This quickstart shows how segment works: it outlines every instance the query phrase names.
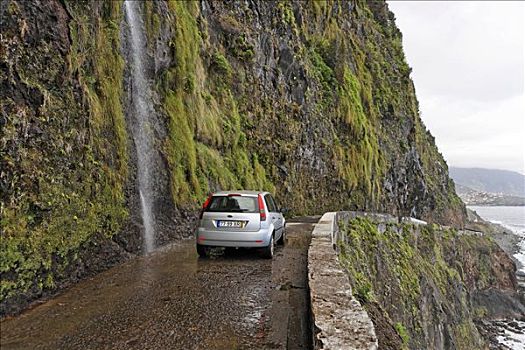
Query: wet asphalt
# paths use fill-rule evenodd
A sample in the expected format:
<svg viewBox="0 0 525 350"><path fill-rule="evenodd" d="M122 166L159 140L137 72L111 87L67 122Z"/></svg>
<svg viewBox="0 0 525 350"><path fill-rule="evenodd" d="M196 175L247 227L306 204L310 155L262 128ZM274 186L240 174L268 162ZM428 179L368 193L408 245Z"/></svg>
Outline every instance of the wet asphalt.
<svg viewBox="0 0 525 350"><path fill-rule="evenodd" d="M134 259L75 285L58 296L27 311L16 317L1 321L0 345L2 350L13 349L311 349L311 332L307 283L307 253L311 233L318 218L309 217L289 221L287 225L287 241L284 247L278 246L273 260L262 259L254 250L239 250L225 253L218 248L208 259L197 258L193 239L162 248L147 256Z"/></svg>

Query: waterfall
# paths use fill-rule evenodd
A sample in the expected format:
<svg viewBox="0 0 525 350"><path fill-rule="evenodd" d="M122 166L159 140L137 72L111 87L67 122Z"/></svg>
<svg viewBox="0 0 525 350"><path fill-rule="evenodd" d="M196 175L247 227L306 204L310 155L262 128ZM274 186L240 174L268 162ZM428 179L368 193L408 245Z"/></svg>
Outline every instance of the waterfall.
<svg viewBox="0 0 525 350"><path fill-rule="evenodd" d="M156 115L153 106L153 97L149 82L145 77L146 39L141 13L142 1L125 0L125 12L129 30L129 50L131 70L130 70L132 109L133 119L132 134L136 149L137 157L137 175L143 225L144 252L148 253L154 249L155 241L155 218L153 210L153 201L155 197L153 179L154 159L155 155L154 144L153 121L149 119Z"/></svg>

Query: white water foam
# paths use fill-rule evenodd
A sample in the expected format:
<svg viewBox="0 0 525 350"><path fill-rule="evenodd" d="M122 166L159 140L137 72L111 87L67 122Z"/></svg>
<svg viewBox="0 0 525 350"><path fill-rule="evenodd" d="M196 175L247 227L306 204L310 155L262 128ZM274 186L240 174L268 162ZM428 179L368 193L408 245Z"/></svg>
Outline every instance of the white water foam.
<svg viewBox="0 0 525 350"><path fill-rule="evenodd" d="M525 333L522 332L520 333L507 329L504 329L504 334L497 337L498 342L514 350L525 350ZM523 329L525 326L525 322L513 320L518 324L519 328Z"/></svg>

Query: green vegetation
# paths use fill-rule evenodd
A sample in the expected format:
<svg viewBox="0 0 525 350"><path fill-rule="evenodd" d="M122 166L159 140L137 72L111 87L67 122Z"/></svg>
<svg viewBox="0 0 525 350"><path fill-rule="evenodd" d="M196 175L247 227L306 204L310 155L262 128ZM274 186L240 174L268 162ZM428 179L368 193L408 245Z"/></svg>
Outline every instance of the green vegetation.
<svg viewBox="0 0 525 350"><path fill-rule="evenodd" d="M169 8L177 16L176 35L173 42L176 54L176 65L166 72L160 85L165 98L164 107L169 119L169 136L164 145L164 151L168 160L171 176L172 193L174 202L180 205L194 207L208 192L219 189L234 189L241 188L274 190L273 184L266 178L266 171L260 164L256 153L250 154L246 148L246 137L241 128L242 117L238 110L237 103L229 87L229 79L232 73L232 68L226 56L219 52L212 54L210 62L210 76L206 75L205 63L199 55L199 50L203 46L202 35L195 20L198 13L197 3L172 1ZM237 57L247 58L246 54L237 52ZM192 80L191 89L186 83Z"/></svg>
<svg viewBox="0 0 525 350"><path fill-rule="evenodd" d="M479 281L476 287L480 289L488 288L496 283L490 268L492 263L490 251L494 250L496 245L483 237L462 235L451 229L440 229L436 226L420 226L389 224L377 224L365 218L356 218L341 226L342 237L339 243L341 263L348 273L355 297L364 303L378 303L386 312L405 345L417 349L425 344L423 329L431 324L451 325L460 350L475 348L479 345L479 335L473 323L473 317L478 317L483 310L475 312L468 309L468 291L473 278ZM444 318L436 317L433 308L449 309L450 315ZM474 276L463 275L464 266L474 266L470 264L475 264L476 268L470 271ZM429 320L425 315L434 315Z"/></svg>
<svg viewBox="0 0 525 350"><path fill-rule="evenodd" d="M160 30L160 19L159 14L156 13L154 7L156 5L154 1L144 1L144 12L145 22L144 20L146 32L149 42L153 42L154 38L159 34Z"/></svg>
<svg viewBox="0 0 525 350"><path fill-rule="evenodd" d="M300 34L296 22L291 2L285 0L281 0L280 2L279 0L277 7L281 13L282 20L283 24L284 24L290 27L293 33L297 36Z"/></svg>
<svg viewBox="0 0 525 350"><path fill-rule="evenodd" d="M310 49L308 53L312 68L313 75L320 83L322 87L322 96L320 104L322 113L330 113L335 107L338 119L343 121L344 125L335 136L334 159L340 177L345 180L345 190L353 192L352 203L359 208L376 207L381 194L381 179L385 171L384 161L379 152L379 146L377 137L375 133L376 112L370 102L370 84L365 82L352 72L347 62L336 60L336 39L329 40L325 38L315 36L310 39ZM328 37L340 35L341 29L332 21ZM365 72L360 75L369 74Z"/></svg>
<svg viewBox="0 0 525 350"><path fill-rule="evenodd" d="M228 61L225 57L225 56L218 52L217 52L213 54L212 59L212 65L218 72L219 73L224 74L226 77L230 78L232 74L232 69Z"/></svg>
<svg viewBox="0 0 525 350"><path fill-rule="evenodd" d="M17 293L54 287L56 278L60 278L69 264L77 259L78 249L99 234L110 237L118 231L127 214L124 204L123 184L127 176L128 152L124 118L121 103L123 62L119 54L119 35L120 7L118 3L106 3L104 17L91 20L84 14L88 12L82 4L70 4L70 11L78 15L70 25L71 47L67 60L56 53L53 42L42 41L32 52L24 47L17 48L16 54L23 60L33 62L18 68L24 84L38 91L43 97L43 105L19 105L20 111L12 110L1 141L5 151L2 155L2 168L13 181L2 198L0 248L0 271L2 278L0 289L0 301ZM19 142L23 139L24 126L32 123L45 130L45 137L36 136L33 142ZM53 81L65 74L65 83L58 90ZM76 87L70 80L71 76L77 76L80 87Z"/></svg>
<svg viewBox="0 0 525 350"><path fill-rule="evenodd" d="M385 232L380 233L374 223L366 219L357 218L344 227L344 244L340 244L342 260L343 264L348 270L352 280L356 287L356 291L367 290L369 294L376 295L370 277L377 275L376 264L373 263L374 253L381 249L386 252L391 252L387 257L392 276L396 276L396 282L406 301L415 300L420 294L418 274L414 272L414 265L415 253L414 248L409 240L410 236L403 231L398 231L394 225L389 225Z"/></svg>
<svg viewBox="0 0 525 350"><path fill-rule="evenodd" d="M403 344L406 349L408 349L408 345L410 337L406 329L401 322L397 322L394 326L395 329L400 336L402 340Z"/></svg>
<svg viewBox="0 0 525 350"><path fill-rule="evenodd" d="M313 71L314 75L320 82L322 86L323 92L323 99L321 103L323 103L323 107L327 107L333 103L334 89L336 82L334 73L331 67L327 65L321 54L318 53L318 48L311 48L309 53L312 65L314 69Z"/></svg>
<svg viewBox="0 0 525 350"><path fill-rule="evenodd" d="M246 35L242 34L237 37L233 43L231 50L233 55L240 59L240 60L249 62L253 60L255 54L253 45L247 42Z"/></svg>
<svg viewBox="0 0 525 350"><path fill-rule="evenodd" d="M374 203L379 199L381 189L380 180L384 167L383 161L380 156L378 141L374 131L373 122L373 116L365 114L365 110L362 103L363 88L355 75L354 75L345 67L343 70L343 81L339 88L339 107L340 115L349 127L346 137L336 149L336 158L340 164L339 169L341 177L347 180L350 191L357 190L364 194ZM357 203L360 207L364 207L366 203Z"/></svg>

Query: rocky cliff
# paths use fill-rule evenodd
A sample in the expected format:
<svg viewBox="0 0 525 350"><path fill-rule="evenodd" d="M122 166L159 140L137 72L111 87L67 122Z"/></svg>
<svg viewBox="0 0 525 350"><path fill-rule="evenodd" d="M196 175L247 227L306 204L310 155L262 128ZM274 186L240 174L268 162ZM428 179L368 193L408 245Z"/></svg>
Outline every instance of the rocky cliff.
<svg viewBox="0 0 525 350"><path fill-rule="evenodd" d="M484 332L482 325L485 319L520 318L525 314L525 308L517 293L516 267L510 257L491 239L478 232L447 229L432 225L415 226L408 224L401 225L360 218L350 219L340 221L341 239L339 246L341 262L348 272L354 293L368 312L375 326L380 349L488 349L487 339L481 336Z"/></svg>
<svg viewBox="0 0 525 350"><path fill-rule="evenodd" d="M148 129L153 136L155 148L153 209L157 244L190 234L196 208L211 190L244 188L272 190L284 207L290 207L296 215L343 209L373 210L417 217L434 222L458 224L465 218L464 206L455 194L446 165L419 116L418 105L394 17L384 2L340 1L201 1L147 1L140 8L141 27L147 37L145 77L154 89L150 101L155 115ZM20 305L71 280L125 258L127 252L140 252L142 224L137 183L137 158L130 107L135 94L131 87L129 32L122 1L6 0L1 2L0 98L1 288L2 312L10 310L7 305Z"/></svg>

